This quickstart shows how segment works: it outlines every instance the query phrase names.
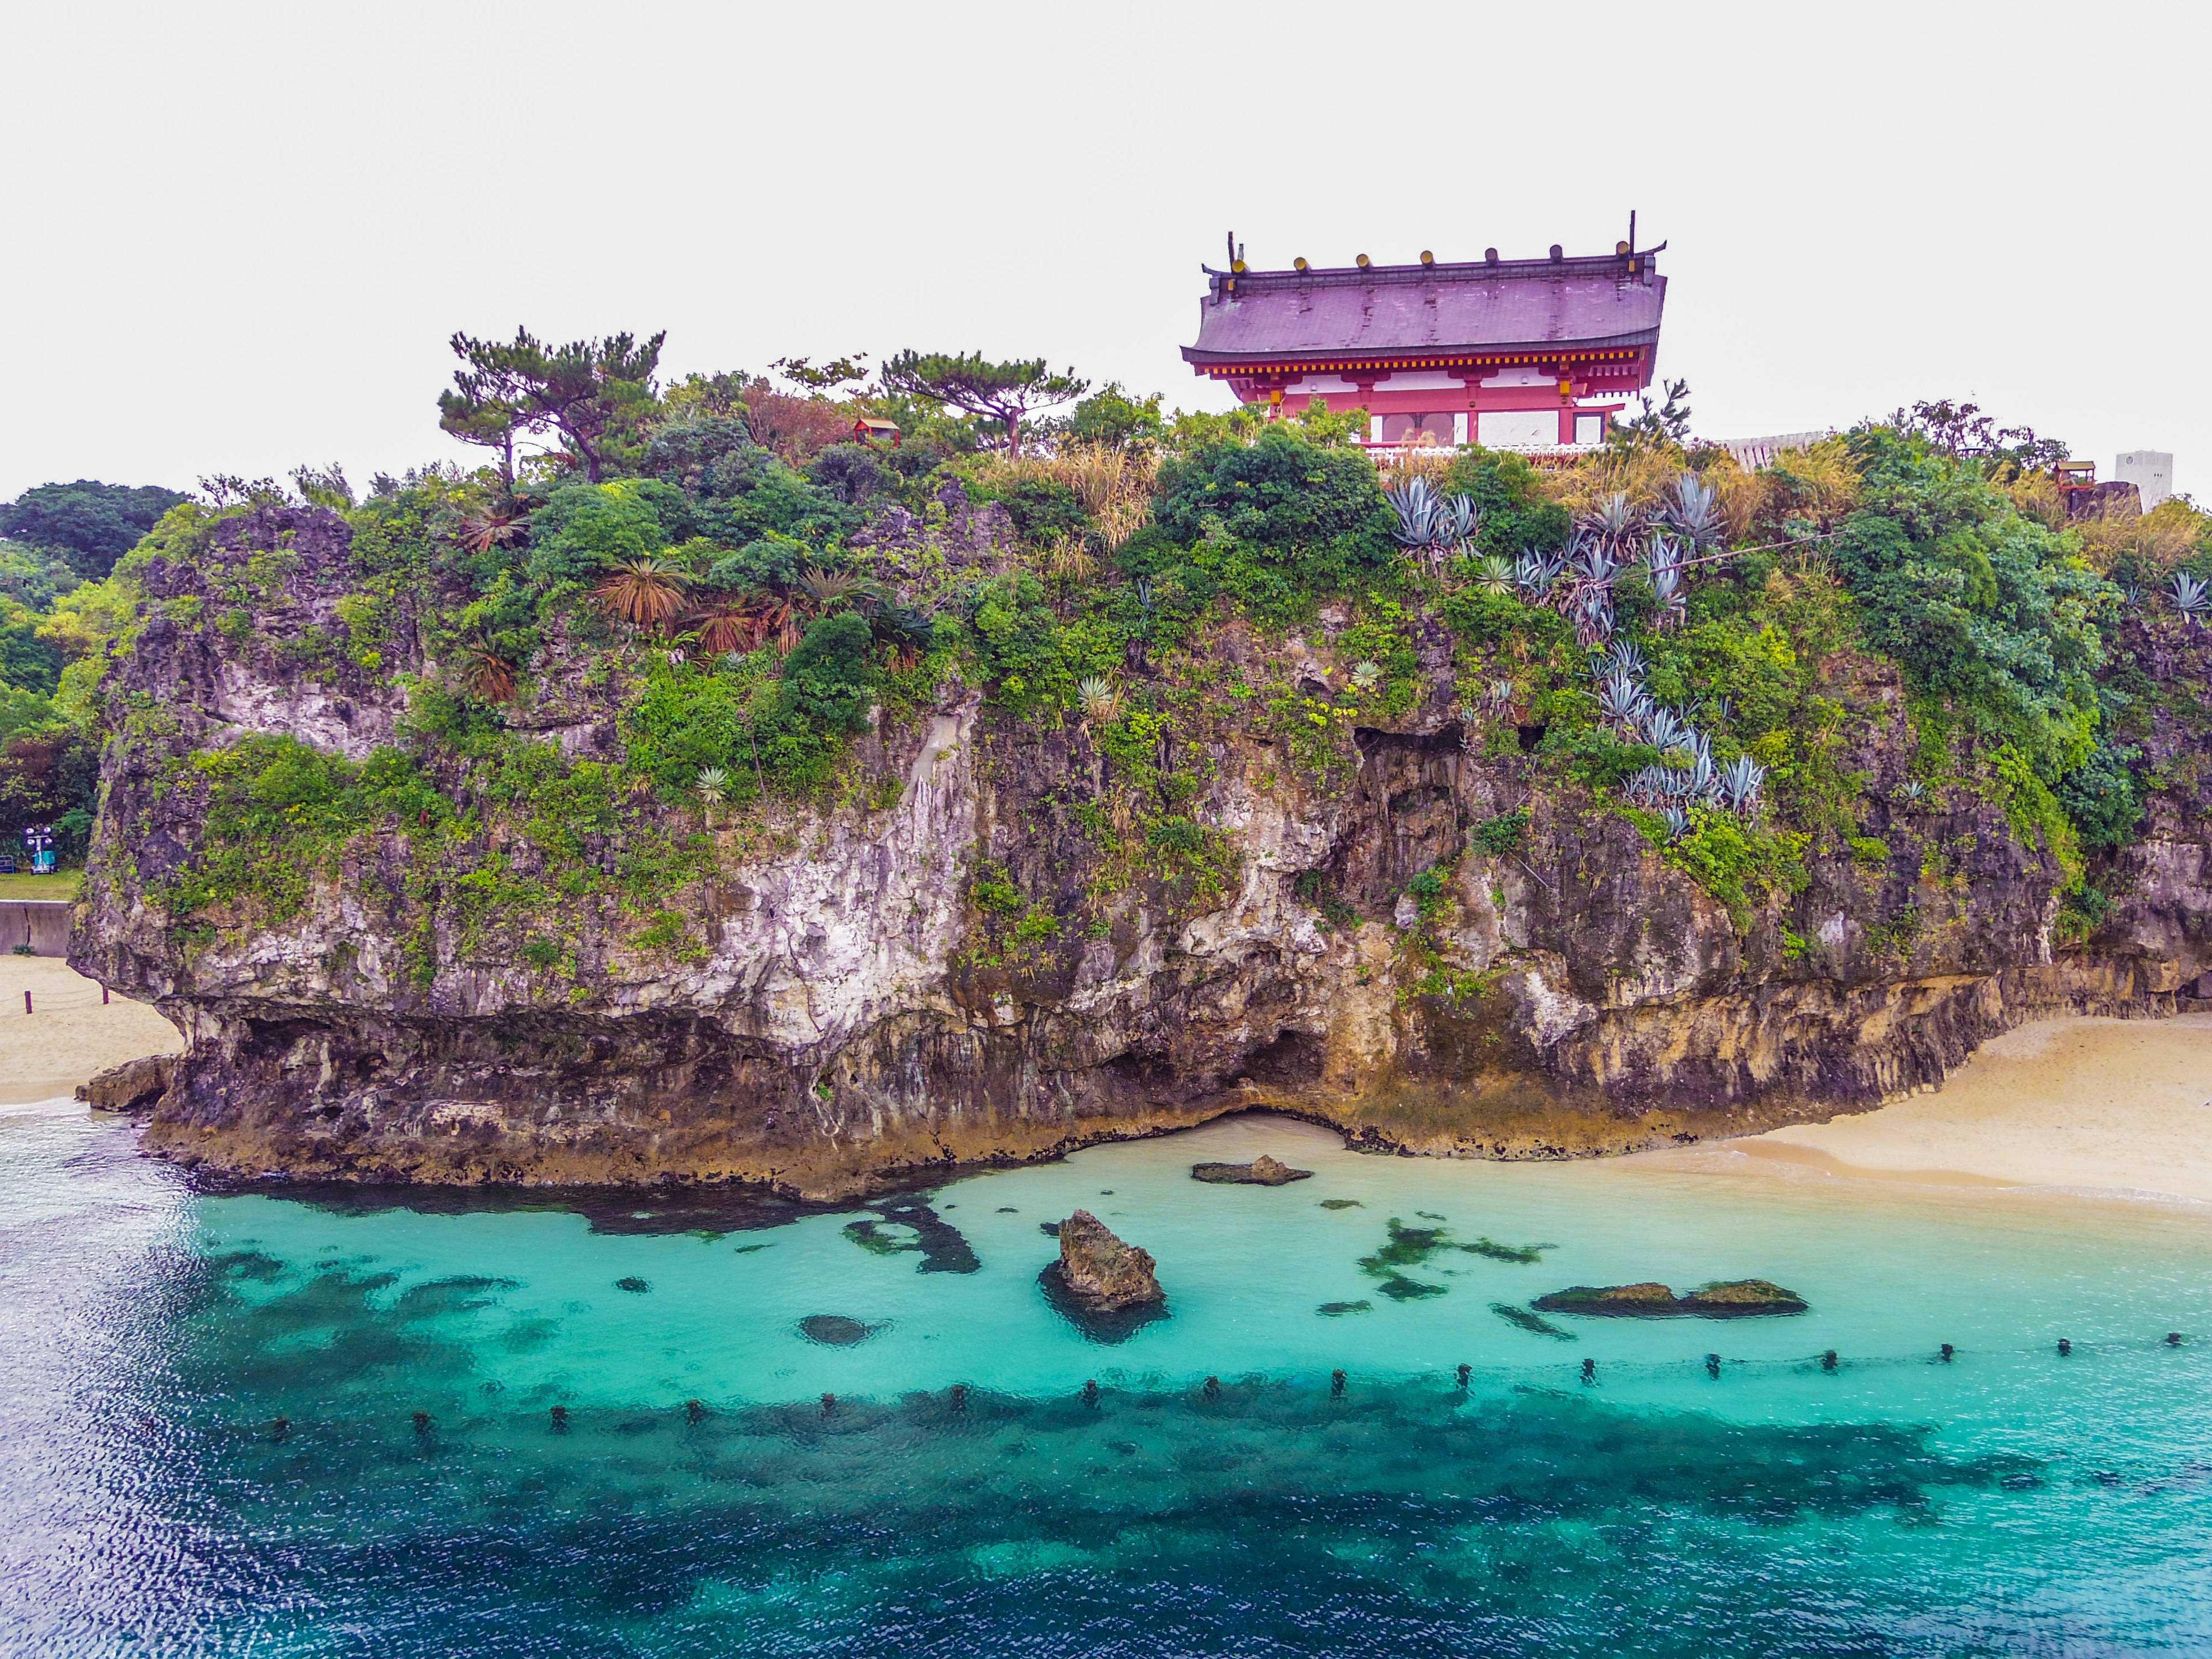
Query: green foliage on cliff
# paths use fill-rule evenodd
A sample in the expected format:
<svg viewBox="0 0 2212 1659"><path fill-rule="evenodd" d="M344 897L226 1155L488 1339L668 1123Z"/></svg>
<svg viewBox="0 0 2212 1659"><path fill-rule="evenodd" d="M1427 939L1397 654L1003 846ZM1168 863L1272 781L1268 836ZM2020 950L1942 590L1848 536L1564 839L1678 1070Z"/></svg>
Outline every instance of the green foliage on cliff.
<svg viewBox="0 0 2212 1659"><path fill-rule="evenodd" d="M97 746L106 659L154 615L180 640L318 679L328 697L407 705L399 747L358 767L247 743L193 759L175 784L205 792L205 839L165 890L179 918L293 906L347 856L390 866L396 895L462 942L528 936L544 972L575 962L576 907L604 903L637 949L701 949L683 888L816 811L879 809L899 799L916 720L971 689L982 696L984 734L1017 732L1067 770L1051 810L1080 828L1081 870L1047 873L1015 860L972 890L1002 952L1046 956L1139 884L1186 913L1231 891L1242 865L1239 803L1270 794L1307 808L1356 799L1378 739L1422 742L1433 768L1459 735L1503 795L1475 845L1542 860L1583 811L1627 814L1665 858L1748 927L1824 871L1855 866L1870 887L1911 849L1930 811L1989 802L2080 891L2095 859L2130 840L2166 774L2142 770L2152 727L2190 715L2112 648L2127 611L2106 568L2141 582L2207 553L2163 521L2117 551L2051 512L2018 464L1953 453L1925 425L1876 423L1749 473L1660 436L1555 468L1481 450L1406 459L1388 481L1355 445L1358 414L1176 416L1112 386L1032 435L1054 446L1012 457L983 420L904 391L857 388L852 364L654 381L654 349L579 356L574 427L485 380L453 417L504 456L504 420L543 417L564 453L467 474L446 467L385 478L356 506L334 472L299 480L350 526L350 591L280 637L264 615L296 568L283 538L216 570L208 550L223 518L283 492L242 484L170 510L107 581L70 592L66 565L0 548L1 806L19 779L61 780ZM1587 548L1615 495L1648 525L1689 475L1711 483L1718 506L1674 604L1638 566L1614 575L1601 637L1518 578L1514 560ZM1694 730L1711 763L1762 769L1757 798L1737 812L1701 805L1671 820L1632 780L1692 766L1691 750L1606 712L1594 647L1634 647L1639 685ZM1415 471L1481 510L1466 546L1407 555L1382 488ZM139 578L155 559L204 573L206 588L143 609ZM854 441L860 414L901 422L901 447ZM1867 769L1902 746L1915 755L1909 790ZM654 588L644 611L610 598L610 578Z"/></svg>
<svg viewBox="0 0 2212 1659"><path fill-rule="evenodd" d="M198 752L181 784L205 790L200 818L202 841L197 859L177 872L159 894L162 902L180 921L220 906L245 901L261 921L278 926L295 915L308 897L313 877L336 877L340 856L355 836L376 830L410 837L442 830L454 817L451 802L425 780L405 754L386 749L358 766L289 737L253 735L226 749Z"/></svg>

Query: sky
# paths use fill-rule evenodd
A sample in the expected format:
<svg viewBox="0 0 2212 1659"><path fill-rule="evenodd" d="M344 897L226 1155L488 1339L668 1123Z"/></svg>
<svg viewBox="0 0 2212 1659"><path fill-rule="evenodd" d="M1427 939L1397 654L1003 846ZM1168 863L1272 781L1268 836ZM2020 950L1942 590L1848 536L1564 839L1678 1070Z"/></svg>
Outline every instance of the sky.
<svg viewBox="0 0 2212 1659"><path fill-rule="evenodd" d="M1411 259L1609 251L1634 210L1670 281L1658 368L1690 382L1694 430L1716 440L1844 426L1923 398L1972 398L2004 421L2063 439L2106 471L2124 448L2174 453L2176 488L2212 497L2212 257L2201 100L2212 6L1911 4L796 4L207 3L15 3L1 9L0 315L9 335L0 416L0 497L76 477L185 488L215 472L263 477L338 461L356 481L435 459L478 459L436 430L453 331L562 337L666 330L664 372L763 368L776 357L939 349L1034 356L1190 408L1228 405L1182 362L1210 263L1234 230L1255 268Z"/></svg>

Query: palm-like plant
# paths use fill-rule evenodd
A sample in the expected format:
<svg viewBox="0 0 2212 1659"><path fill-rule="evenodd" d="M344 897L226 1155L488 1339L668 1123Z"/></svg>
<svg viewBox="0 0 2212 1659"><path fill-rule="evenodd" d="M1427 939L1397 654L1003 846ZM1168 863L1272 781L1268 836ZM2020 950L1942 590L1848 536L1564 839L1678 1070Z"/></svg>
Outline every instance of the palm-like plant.
<svg viewBox="0 0 2212 1659"><path fill-rule="evenodd" d="M1110 681L1103 676L1087 676L1079 682L1077 692L1085 720L1103 721L1111 719L1119 709L1119 695Z"/></svg>
<svg viewBox="0 0 2212 1659"><path fill-rule="evenodd" d="M515 664L480 633L462 642L460 669L462 682L471 694L487 702L503 705L514 697L518 684Z"/></svg>
<svg viewBox="0 0 2212 1659"><path fill-rule="evenodd" d="M648 556L623 562L599 583L593 594L604 614L641 629L657 630L673 623L684 610L684 591L690 576L681 567L667 560Z"/></svg>
<svg viewBox="0 0 2212 1659"><path fill-rule="evenodd" d="M720 805L726 798L729 780L727 770L719 766L709 766L700 769L695 779L694 792L709 810Z"/></svg>
<svg viewBox="0 0 2212 1659"><path fill-rule="evenodd" d="M696 634L700 648L713 658L756 650L767 632L766 606L757 599L732 599L722 598L690 614L684 621Z"/></svg>
<svg viewBox="0 0 2212 1659"><path fill-rule="evenodd" d="M2201 624L2208 610L2212 610L2212 584L2178 569L2173 574L2168 591L2174 604L2188 624Z"/></svg>
<svg viewBox="0 0 2212 1659"><path fill-rule="evenodd" d="M1379 666L1371 661L1360 661L1352 670L1350 678L1352 687L1363 694L1372 690L1381 681L1382 672Z"/></svg>
<svg viewBox="0 0 2212 1659"><path fill-rule="evenodd" d="M1502 555L1492 554L1484 557L1477 567L1475 582L1478 589L1486 594L1502 597L1510 595L1515 586L1516 568L1513 562Z"/></svg>
<svg viewBox="0 0 2212 1659"><path fill-rule="evenodd" d="M520 543L527 536L526 516L510 507L486 507L465 514L461 520L455 538L469 551L483 554Z"/></svg>
<svg viewBox="0 0 2212 1659"><path fill-rule="evenodd" d="M860 578L848 572L826 570L817 566L809 566L802 574L799 583L818 611L825 613L860 595L864 585Z"/></svg>

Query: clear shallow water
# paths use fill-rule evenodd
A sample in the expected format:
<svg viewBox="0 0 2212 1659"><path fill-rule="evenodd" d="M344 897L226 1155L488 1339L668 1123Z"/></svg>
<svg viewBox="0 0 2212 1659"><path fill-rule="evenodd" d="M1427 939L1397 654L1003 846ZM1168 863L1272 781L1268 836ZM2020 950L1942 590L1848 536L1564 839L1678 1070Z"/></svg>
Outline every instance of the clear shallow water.
<svg viewBox="0 0 2212 1659"><path fill-rule="evenodd" d="M55 1108L0 1115L0 1651L72 1654L1035 1654L1913 1653L2203 1650L2212 1639L2212 1219L2195 1211L1719 1178L1631 1164L1506 1166L1358 1157L1310 1127L1261 1118L957 1182L918 1200L837 1214L635 1205L436 1212L266 1196L199 1197L134 1152L127 1128ZM1038 1227L1084 1205L1158 1257L1171 1315L1115 1345L1094 1342L1051 1310L1035 1279L1057 1247ZM1525 1329L1493 1310L1571 1284L1752 1277L1798 1291L1814 1311L1772 1321L1552 1321L1573 1340ZM1189 1164L1267 1150L1319 1174L1275 1190L1195 1184ZM852 1346L810 1341L800 1322L823 1315L870 1329ZM1481 1240L1542 1249L1532 1263L1455 1248Z"/></svg>

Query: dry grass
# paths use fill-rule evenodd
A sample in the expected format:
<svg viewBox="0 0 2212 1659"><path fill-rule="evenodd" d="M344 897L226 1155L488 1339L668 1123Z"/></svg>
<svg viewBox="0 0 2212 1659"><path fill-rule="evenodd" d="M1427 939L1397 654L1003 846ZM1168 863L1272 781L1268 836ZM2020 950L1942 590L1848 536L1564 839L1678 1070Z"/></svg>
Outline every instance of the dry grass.
<svg viewBox="0 0 2212 1659"><path fill-rule="evenodd" d="M1379 480L1386 489L1400 488L1419 477L1441 487L1458 452L1434 446L1407 445L1385 452L1378 459Z"/></svg>
<svg viewBox="0 0 2212 1659"><path fill-rule="evenodd" d="M986 458L975 473L979 483L988 487L1006 485L1024 476L1045 477L1070 488L1097 525L1107 552L1115 550L1149 523L1158 466L1158 453L1148 447L1124 450L1108 446L1069 444L1049 453L1028 453L1018 457L999 454Z"/></svg>
<svg viewBox="0 0 2212 1659"><path fill-rule="evenodd" d="M2094 569L2106 573L2124 555L2133 554L2138 566L2148 566L2164 574L2190 556L2212 525L2212 519L2179 498L2171 498L2147 514L2140 512L2132 500L2108 505L2099 514L2075 521L2072 526L2079 534L2085 556ZM2059 523L2065 525L2062 508Z"/></svg>

